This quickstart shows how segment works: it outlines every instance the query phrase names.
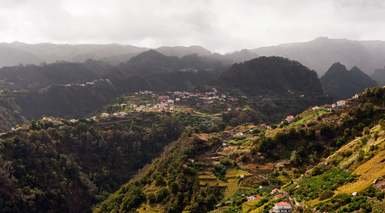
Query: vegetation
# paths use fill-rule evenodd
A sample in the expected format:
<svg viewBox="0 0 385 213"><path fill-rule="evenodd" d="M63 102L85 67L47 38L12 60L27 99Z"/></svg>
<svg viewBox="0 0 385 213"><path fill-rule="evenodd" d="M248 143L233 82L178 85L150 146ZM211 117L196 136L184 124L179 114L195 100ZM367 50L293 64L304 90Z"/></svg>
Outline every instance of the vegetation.
<svg viewBox="0 0 385 213"><path fill-rule="evenodd" d="M158 155L167 144L177 139L185 126L177 120L170 114L142 113L133 113L126 118L129 122L93 121L83 120L76 122L52 118L36 121L29 127L2 135L0 141L0 149L1 157L0 161L2 190L0 192L0 208L2 212L45 212L54 211L83 212L90 211L91 206L98 201L103 200L108 193L112 192L132 176L139 169ZM142 202L141 189L133 188L128 192L136 195L126 202L133 206ZM163 200L167 196L168 192L162 190L157 196L158 201ZM159 181L160 185L165 184Z"/></svg>
<svg viewBox="0 0 385 213"><path fill-rule="evenodd" d="M298 186L300 186L288 191L292 194L299 200L308 200L316 198L319 196L323 200L328 198L332 196L334 191L338 186L350 181L355 178L347 171L337 168L332 168L323 173L319 175L307 177L302 178L298 183Z"/></svg>
<svg viewBox="0 0 385 213"><path fill-rule="evenodd" d="M315 72L310 70L298 62L289 60L281 57L261 57L239 64L235 64L227 71L221 75L221 81L225 86L234 87L250 95L279 95L284 97L293 94L309 96L323 96L322 91L321 84Z"/></svg>
<svg viewBox="0 0 385 213"><path fill-rule="evenodd" d="M330 96L337 100L342 99L349 98L356 94L361 92L368 88L377 86L377 83L373 80L366 74L358 68L354 67L348 71L345 66L339 63L334 63L329 69L321 78L321 82L325 93Z"/></svg>
<svg viewBox="0 0 385 213"><path fill-rule="evenodd" d="M277 57L262 57L234 66L222 75L219 84L231 86L236 104L228 108L225 104L217 107L227 108L225 113L218 113L201 106L187 110L170 110L166 112L136 112L124 109L129 100L122 98L115 105L106 107L107 112L88 119L70 120L46 117L0 135L0 212L51 212L55 211L72 212L184 212L254 212L268 211L279 201L288 201L296 210L337 212L356 211L372 211L382 208L384 197L382 182L385 175L384 153L385 149L385 88L369 89L359 96L346 101L344 106L333 107L329 105L315 107L297 115L292 122L288 120L271 126L267 124L249 124L275 120L311 104L322 95L320 84L314 73L297 62ZM102 74L112 78L97 81L84 85L71 86L59 85L39 89L11 99L1 116L8 120L5 114L20 106L21 114L30 117L41 116L42 110L31 107L43 103L45 113L63 115L77 113L81 115L89 113L87 105L91 103L96 109L122 93L139 89L152 89L160 91L205 87L218 77L216 72L223 67L219 64L194 56L179 58L166 56L154 51L148 51L116 67L112 72ZM141 99L145 106L159 97L152 93L150 98ZM181 72L188 65L197 70ZM265 72L270 71L265 79L260 78ZM253 96L244 98L244 93Z"/></svg>
<svg viewBox="0 0 385 213"><path fill-rule="evenodd" d="M95 209L96 212L109 212L114 209L123 212L128 212L139 207L140 204L146 201L153 205L161 203L165 212L180 212L185 209L187 209L192 212L205 212L214 208L214 206L221 198L223 193L220 188L204 187L199 187L197 172L194 163L186 163L189 158L197 155L207 149L218 144L219 141L214 138L207 141L202 140L197 137L185 135L166 152L149 167L143 171L135 178L117 191ZM144 193L144 198L141 203L135 203L138 205L133 205L127 202L138 196L132 192L134 187L140 187ZM163 180L159 181L160 176Z"/></svg>

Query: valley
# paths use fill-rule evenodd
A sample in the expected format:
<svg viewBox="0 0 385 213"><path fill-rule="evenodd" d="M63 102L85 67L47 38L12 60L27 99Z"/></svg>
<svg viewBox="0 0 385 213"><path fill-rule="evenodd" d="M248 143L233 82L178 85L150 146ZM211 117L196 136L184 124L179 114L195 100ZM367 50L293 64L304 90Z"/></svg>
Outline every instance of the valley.
<svg viewBox="0 0 385 213"><path fill-rule="evenodd" d="M1 0L0 8L0 213L385 213L385 1L343 0L308 1L190 0Z"/></svg>
<svg viewBox="0 0 385 213"><path fill-rule="evenodd" d="M318 78L317 73L296 61L280 57L261 57L230 65L203 55L168 56L154 50L147 50L118 65L110 65L101 61L71 62L0 68L1 87L0 104L1 127L0 142L0 211L5 212L126 212L264 212L284 210L292 212L333 211L368 211L381 212L384 195L383 182L384 174L383 155L385 90L358 68L347 70L343 64L334 63L324 77Z"/></svg>

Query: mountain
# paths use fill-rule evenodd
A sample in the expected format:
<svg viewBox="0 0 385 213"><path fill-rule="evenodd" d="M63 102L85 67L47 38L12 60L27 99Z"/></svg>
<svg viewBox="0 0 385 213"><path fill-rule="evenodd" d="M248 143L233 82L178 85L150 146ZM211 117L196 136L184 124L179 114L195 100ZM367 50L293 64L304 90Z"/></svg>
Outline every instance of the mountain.
<svg viewBox="0 0 385 213"><path fill-rule="evenodd" d="M180 58L175 56L167 56L162 54L155 50L149 50L138 55L130 59L129 61L122 63L104 77L109 79L119 88L123 91L129 91L149 89L151 90L190 89L205 84L213 79L216 75L228 66L222 64L220 61L196 55L188 55Z"/></svg>
<svg viewBox="0 0 385 213"><path fill-rule="evenodd" d="M141 90L153 90L157 91L172 90L192 90L198 87L204 87L217 79L219 74L226 67L221 62L196 55L189 55L182 57L166 56L154 50L150 50L133 57L128 61L115 66L100 61L88 60L82 63L78 62L56 62L51 64L29 65L23 65L0 68L0 85L8 96L14 97L14 108L9 109L5 105L5 114L14 115L8 111L16 111L23 117L34 119L44 115L66 117L77 117L86 116L106 105L119 96L129 92ZM21 119L4 116L3 128L8 127ZM4 122L8 120L13 122Z"/></svg>
<svg viewBox="0 0 385 213"><path fill-rule="evenodd" d="M229 87L239 89L249 95L274 95L285 96L295 94L309 96L323 96L321 85L316 73L310 70L298 62L279 57L260 57L255 59L238 64L234 64L231 68L222 74L220 80L225 87Z"/></svg>
<svg viewBox="0 0 385 213"><path fill-rule="evenodd" d="M385 66L384 69L376 69L372 75L371 76L372 79L376 81L378 85L383 86L385 85Z"/></svg>
<svg viewBox="0 0 385 213"><path fill-rule="evenodd" d="M106 72L111 69L109 66L98 62L88 61L85 63L59 62L50 64L32 65L21 65L17 66L0 68L0 79L7 88L14 89L38 89L53 85L61 84L80 83L90 81L97 79Z"/></svg>
<svg viewBox="0 0 385 213"><path fill-rule="evenodd" d="M206 56L211 54L212 53L208 50L200 46L187 46L189 47L181 46L172 46L174 47L167 46L163 46L165 47L160 47L155 50L165 55L170 56L182 57L187 55L191 55L195 54L201 56Z"/></svg>
<svg viewBox="0 0 385 213"><path fill-rule="evenodd" d="M15 99L17 104L20 108L20 113L25 117L29 119L36 119L45 115L69 118L67 117L75 117L77 118L87 116L106 105L112 102L119 94L117 90L111 82L107 79L99 79L97 80L81 83L74 83L63 85L53 85L34 91L28 91L18 95Z"/></svg>
<svg viewBox="0 0 385 213"><path fill-rule="evenodd" d="M0 54L1 58L0 67L7 66L13 66L21 64L27 65L28 64L53 63L57 61L80 62L90 59L97 60L104 60L108 62L110 58L119 57L122 55L135 55L146 50L146 48L137 47L128 45L108 44L81 44L77 45L67 44L55 44L49 43L29 44L18 42L14 42L12 43L0 43ZM129 59L130 58L126 58L125 61Z"/></svg>
<svg viewBox="0 0 385 213"><path fill-rule="evenodd" d="M1 60L0 63L0 67L7 66L15 66L21 64L34 64L41 63L42 61L39 57L33 54L23 50L20 50L14 47L3 45L0 44L0 56Z"/></svg>
<svg viewBox="0 0 385 213"><path fill-rule="evenodd" d="M354 66L349 72L345 66L340 63L334 63L320 80L325 93L326 94L336 99L342 99L350 97L357 93L358 93L369 87L374 87L378 84L367 75L358 68Z"/></svg>
<svg viewBox="0 0 385 213"><path fill-rule="evenodd" d="M220 58L224 58L222 60L226 61L231 64L236 63L238 63L250 60L258 57L258 55L254 52L250 50L244 49L242 50L233 52L224 54L225 55L216 55ZM215 57L215 55L212 56Z"/></svg>
<svg viewBox="0 0 385 213"><path fill-rule="evenodd" d="M291 43L254 49L252 51L261 56L281 56L296 60L308 67L317 71L320 77L323 75L324 71L328 69L328 65L338 61L350 67L357 66L363 69L367 74L371 74L374 70L384 66L385 56L385 41L358 41L343 39L330 39L326 37L321 37L308 42Z"/></svg>
<svg viewBox="0 0 385 213"><path fill-rule="evenodd" d="M308 42L291 43L246 50L242 50L231 53L223 54L214 53L200 46L174 46L160 47L155 50L165 55L170 56L182 57L188 55L194 54L208 58L219 60L223 63L229 64L242 62L260 56L280 56L296 60L308 67L317 71L319 77L323 75L328 65L338 61L350 67L357 66L363 69L367 74L371 74L374 70L384 66L385 52L385 41L358 41L343 39L330 39L325 37L321 37ZM88 59L99 60L115 65L126 61L135 56L148 50L147 48L138 47L129 45L109 44L55 44L49 43L29 44L18 42L11 43L0 43L0 67L7 66L47 63L53 63L57 61L82 62Z"/></svg>
<svg viewBox="0 0 385 213"><path fill-rule="evenodd" d="M337 211L344 212L364 211L373 212L380 212L384 210L385 189L384 184L385 173L384 154L384 113L385 88L371 88L353 99L345 100L344 104L337 107L330 105L313 107L274 127L263 125L245 124L210 133L195 133L183 135L177 142L171 144L164 153L96 207L93 212L184 212L266 212L278 205L284 205L294 212L312 212L316 211L331 212Z"/></svg>

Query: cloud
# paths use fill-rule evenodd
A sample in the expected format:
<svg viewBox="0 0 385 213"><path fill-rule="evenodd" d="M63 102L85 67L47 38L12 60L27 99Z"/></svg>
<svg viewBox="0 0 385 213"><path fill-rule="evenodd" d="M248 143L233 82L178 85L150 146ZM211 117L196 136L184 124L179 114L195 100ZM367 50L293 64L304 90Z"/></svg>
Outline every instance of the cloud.
<svg viewBox="0 0 385 213"><path fill-rule="evenodd" d="M219 51L227 51L286 42L309 40L319 36L342 37L354 39L380 39L385 37L385 2L381 0L285 0L179 0L41 0L2 0L0 10L0 39L4 41L47 42L74 43L123 43L153 47L163 45L201 45Z"/></svg>

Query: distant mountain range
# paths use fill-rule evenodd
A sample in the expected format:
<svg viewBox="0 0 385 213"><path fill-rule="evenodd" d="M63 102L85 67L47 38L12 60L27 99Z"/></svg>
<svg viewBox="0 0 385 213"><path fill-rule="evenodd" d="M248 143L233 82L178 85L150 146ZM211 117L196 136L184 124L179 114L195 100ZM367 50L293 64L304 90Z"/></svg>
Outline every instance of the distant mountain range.
<svg viewBox="0 0 385 213"><path fill-rule="evenodd" d="M128 45L108 44L104 45L90 44L75 45L43 43L39 44L29 44L17 42L12 43L0 43L0 66L11 66L21 64L28 64L51 63L58 61L78 62L82 62L88 59L102 60L106 60L124 55L128 58L147 50L146 48L137 47Z"/></svg>
<svg viewBox="0 0 385 213"><path fill-rule="evenodd" d="M365 72L365 73L370 74L376 69L384 67L385 63L385 41L358 41L343 39L330 39L325 37L321 37L311 41L306 42L283 44L275 46L263 47L250 50L261 56L280 56L289 58L300 62L306 66L317 71L318 75L321 76L326 72L330 65L336 62L339 62L349 67L357 66Z"/></svg>
<svg viewBox="0 0 385 213"><path fill-rule="evenodd" d="M115 65L127 61L133 57L150 49L147 48L139 47L129 45L111 44L81 44L77 45L73 44L55 44L49 43L29 44L18 42L11 43L0 43L0 67L9 66L46 63L53 63L58 61L77 62L83 62L89 59L103 61ZM166 46L155 49L155 50L167 56L172 56L181 57L189 55L197 55L219 60L225 63L229 64L246 60L253 58L257 56L255 53L246 50L222 55L220 54L214 53L200 46L191 46L187 47L183 46Z"/></svg>
<svg viewBox="0 0 385 213"><path fill-rule="evenodd" d="M348 67L358 66L362 71L368 74L372 74L375 70L385 66L385 41L359 41L344 39L332 39L324 37L320 37L311 41L305 42L281 44L280 45L246 49L225 54L219 54L211 51L200 46L167 46L156 48L157 51L167 56L174 56L181 57L193 54L210 58L220 60L224 63L229 64L246 61L259 56L280 56L295 60L316 71L320 77L326 72L330 65L336 62L340 62ZM30 44L15 42L13 43L0 43L0 67L7 66L12 66L22 64L37 64L45 62L50 63L58 61L78 62L82 62L88 59L99 60L115 65L126 61L135 56L148 50L148 48L138 47L129 45L109 44L78 44L80 45L41 43L43 44Z"/></svg>

